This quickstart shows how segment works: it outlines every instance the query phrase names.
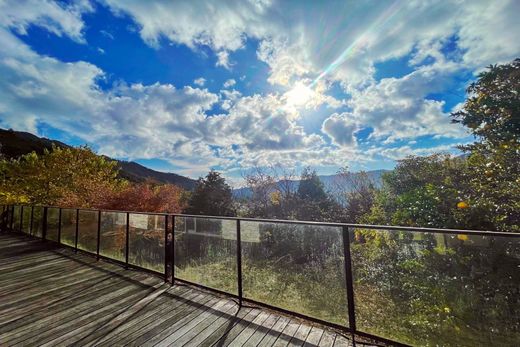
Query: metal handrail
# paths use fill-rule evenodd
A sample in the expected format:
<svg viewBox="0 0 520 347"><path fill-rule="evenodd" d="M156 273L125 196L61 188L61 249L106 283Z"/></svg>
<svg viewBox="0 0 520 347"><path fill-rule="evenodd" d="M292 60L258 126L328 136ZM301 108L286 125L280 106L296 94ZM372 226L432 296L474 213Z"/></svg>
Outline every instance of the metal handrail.
<svg viewBox="0 0 520 347"><path fill-rule="evenodd" d="M20 207L19 226L21 232L24 228L24 207L31 207L29 234L34 237L32 230L34 222L34 207L43 207L42 226L42 239L46 241L48 220L47 215L49 208L59 209L58 218L58 243L62 246L61 239L62 210L76 210L76 215L74 247L68 246L78 253L79 211L92 211L97 212L97 236L96 253L79 249L82 252L95 255L98 259L107 259L122 264L127 268L131 267L140 269L163 276L166 283L171 278L171 284L177 281L186 283L237 298L240 306L246 301L300 317L323 324L342 329L351 334L353 339L355 334L395 345L404 345L404 344L358 330L356 326L356 313L354 297L350 232L354 229L366 229L396 231L404 231L447 234L460 234L497 237L520 237L520 233L473 230L448 229L374 225L346 223L322 222L290 220L248 218L219 216L161 213L153 213L111 210L72 208L63 208L55 206L45 206L15 205ZM242 277L241 222L249 222L321 226L341 228L341 235L343 246L343 250L348 319L348 326L343 326L271 305L244 297L242 290ZM175 277L174 237L176 218L195 218L225 220L236 220L236 239L237 245L236 250L237 272L237 294L229 293ZM143 268L129 263L129 240L130 214L140 214L165 217L164 236L164 273ZM125 262L100 255L101 223L101 213L126 213L125 244ZM3 218L7 219L2 221L2 225L7 225L8 229L14 230L14 220L19 217L14 215L14 205L3 206Z"/></svg>
<svg viewBox="0 0 520 347"><path fill-rule="evenodd" d="M380 225L334 222L323 222L299 220L273 219L246 217L224 216L184 214L177 213L149 212L120 210L85 208L61 207L57 206L29 205L18 204L15 206L30 206L63 209L87 211L137 214L182 217L191 218L229 220L238 220L242 221L267 223L307 225L335 227L346 227L358 229L370 229L377 230L423 232L431 232L449 234L463 234L481 236L506 237L520 237L520 232L506 231L497 231L466 229L459 229L424 227L398 226L394 225Z"/></svg>

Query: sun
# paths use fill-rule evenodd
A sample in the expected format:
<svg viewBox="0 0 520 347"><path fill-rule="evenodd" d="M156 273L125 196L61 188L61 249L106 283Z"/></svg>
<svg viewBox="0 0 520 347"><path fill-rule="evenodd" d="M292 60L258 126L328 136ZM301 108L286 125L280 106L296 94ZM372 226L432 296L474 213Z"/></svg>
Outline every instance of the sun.
<svg viewBox="0 0 520 347"><path fill-rule="evenodd" d="M313 90L311 88L300 82L299 82L290 90L285 94L286 105L289 107L296 107L301 106L307 103L311 98L313 94Z"/></svg>

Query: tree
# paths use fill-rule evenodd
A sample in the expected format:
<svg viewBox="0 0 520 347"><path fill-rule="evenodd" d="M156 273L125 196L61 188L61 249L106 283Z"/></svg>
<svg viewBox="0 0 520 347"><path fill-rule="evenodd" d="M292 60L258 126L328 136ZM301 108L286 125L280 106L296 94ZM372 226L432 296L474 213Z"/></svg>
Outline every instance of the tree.
<svg viewBox="0 0 520 347"><path fill-rule="evenodd" d="M296 196L297 200L297 207L296 214L297 218L302 220L327 221L333 221L338 219L339 210L339 206L326 192L323 184L315 171L307 167L302 172L299 185Z"/></svg>
<svg viewBox="0 0 520 347"><path fill-rule="evenodd" d="M469 186L464 196L469 202L469 208L478 209L485 212L490 222L489 227L499 230L510 231L520 231L520 58L508 64L491 66L479 75L478 80L470 85L467 90L469 96L461 110L452 114L453 121L467 126L478 139L476 143L461 148L469 154L468 163L468 170L465 175Z"/></svg>
<svg viewBox="0 0 520 347"><path fill-rule="evenodd" d="M46 150L42 155L38 155L34 152L23 156L15 160L0 160L0 188L1 198L4 203L25 203L71 207L96 207L102 205L106 198L123 187L125 182L117 178L118 171L117 163L97 155L87 146L76 148L59 148L55 147L50 151Z"/></svg>
<svg viewBox="0 0 520 347"><path fill-rule="evenodd" d="M224 216L234 216L236 213L233 205L232 190L223 177L218 172L211 170L205 178L199 178L197 185L189 200L185 213L190 214Z"/></svg>
<svg viewBox="0 0 520 347"><path fill-rule="evenodd" d="M288 219L294 219L294 216L296 204L295 200L296 188L295 180L297 179L294 171L277 166L273 166L268 168L262 168L256 167L249 171L245 176L247 187L251 191L251 196L243 202L245 206L245 214L250 217L265 218Z"/></svg>
<svg viewBox="0 0 520 347"><path fill-rule="evenodd" d="M347 167L339 169L333 182L333 195L343 209L341 219L343 221L351 223L359 223L362 217L368 213L372 207L374 202L375 196L377 190L374 183L369 177L366 172L351 173Z"/></svg>
<svg viewBox="0 0 520 347"><path fill-rule="evenodd" d="M102 208L116 210L147 212L156 212L181 213L186 206L186 192L181 188L172 184L158 184L152 181L149 181L136 184L127 184L125 188L110 197L107 196L107 201L103 204Z"/></svg>
<svg viewBox="0 0 520 347"><path fill-rule="evenodd" d="M478 79L468 87L467 92L470 96L466 101L462 110L452 113L453 122L460 123L469 128L474 135L480 138L483 144L493 146L520 144L520 59L516 59L509 64L488 66L488 70L479 74Z"/></svg>

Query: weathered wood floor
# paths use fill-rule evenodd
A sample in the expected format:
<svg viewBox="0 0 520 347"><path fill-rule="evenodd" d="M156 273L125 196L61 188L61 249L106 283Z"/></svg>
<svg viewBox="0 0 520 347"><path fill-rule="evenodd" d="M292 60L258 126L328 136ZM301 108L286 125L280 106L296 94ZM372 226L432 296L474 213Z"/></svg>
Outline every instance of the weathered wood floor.
<svg viewBox="0 0 520 347"><path fill-rule="evenodd" d="M236 302L191 287L165 284L160 278L138 271L126 270L120 266L84 255L37 240L11 234L0 234L0 346L53 346L60 345L89 346L93 345L108 346L274 346L349 346L348 340L343 336L302 321L258 308L243 308L239 310Z"/></svg>

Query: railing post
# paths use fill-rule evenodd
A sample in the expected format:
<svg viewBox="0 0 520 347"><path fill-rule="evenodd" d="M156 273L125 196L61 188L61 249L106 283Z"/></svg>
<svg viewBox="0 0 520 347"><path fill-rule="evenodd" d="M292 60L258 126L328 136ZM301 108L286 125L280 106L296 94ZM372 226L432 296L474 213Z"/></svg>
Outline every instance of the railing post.
<svg viewBox="0 0 520 347"><path fill-rule="evenodd" d="M30 225L29 233L32 237L33 233L33 224L34 210L34 206L31 206L31 210Z"/></svg>
<svg viewBox="0 0 520 347"><path fill-rule="evenodd" d="M23 207L25 206L21 205L20 208L20 219L19 232L23 233Z"/></svg>
<svg viewBox="0 0 520 347"><path fill-rule="evenodd" d="M12 209L11 213L10 222L10 230L13 231L14 223L14 217L15 219L14 212L15 209L14 205L10 208Z"/></svg>
<svg viewBox="0 0 520 347"><path fill-rule="evenodd" d="M168 282L168 276L169 256L170 258L169 251L169 243L168 220L168 215L165 215L165 224L164 245L164 282Z"/></svg>
<svg viewBox="0 0 520 347"><path fill-rule="evenodd" d="M59 208L58 225L58 244L61 244L61 234L62 216L62 208Z"/></svg>
<svg viewBox="0 0 520 347"><path fill-rule="evenodd" d="M171 261L171 278L172 276L171 284L173 287L175 280L175 235L176 217L174 214L172 217L172 226L171 241L170 245Z"/></svg>
<svg viewBox="0 0 520 347"><path fill-rule="evenodd" d="M75 237L75 247L74 249L77 254L78 244L79 226L79 209L76 209L76 220Z"/></svg>
<svg viewBox="0 0 520 347"><path fill-rule="evenodd" d="M45 242L46 239L47 229L47 207L44 207L43 209L42 226L42 238Z"/></svg>
<svg viewBox="0 0 520 347"><path fill-rule="evenodd" d="M129 259L129 212L127 212L126 215L126 234L125 253L125 268L128 269Z"/></svg>
<svg viewBox="0 0 520 347"><path fill-rule="evenodd" d="M349 328L352 333L352 338L354 346L355 344L354 335L356 331L356 323L355 310L354 295L353 282L352 265L350 241L349 229L348 226L343 226L342 229L343 249L344 257L345 275L347 295L348 314Z"/></svg>
<svg viewBox="0 0 520 347"><path fill-rule="evenodd" d="M241 240L241 232L240 219L236 220L237 242L237 279L239 303L240 308L242 305L243 298L242 281L242 261Z"/></svg>
<svg viewBox="0 0 520 347"><path fill-rule="evenodd" d="M98 261L100 258L100 246L101 228L101 210L98 210L97 230L97 242L96 257Z"/></svg>

